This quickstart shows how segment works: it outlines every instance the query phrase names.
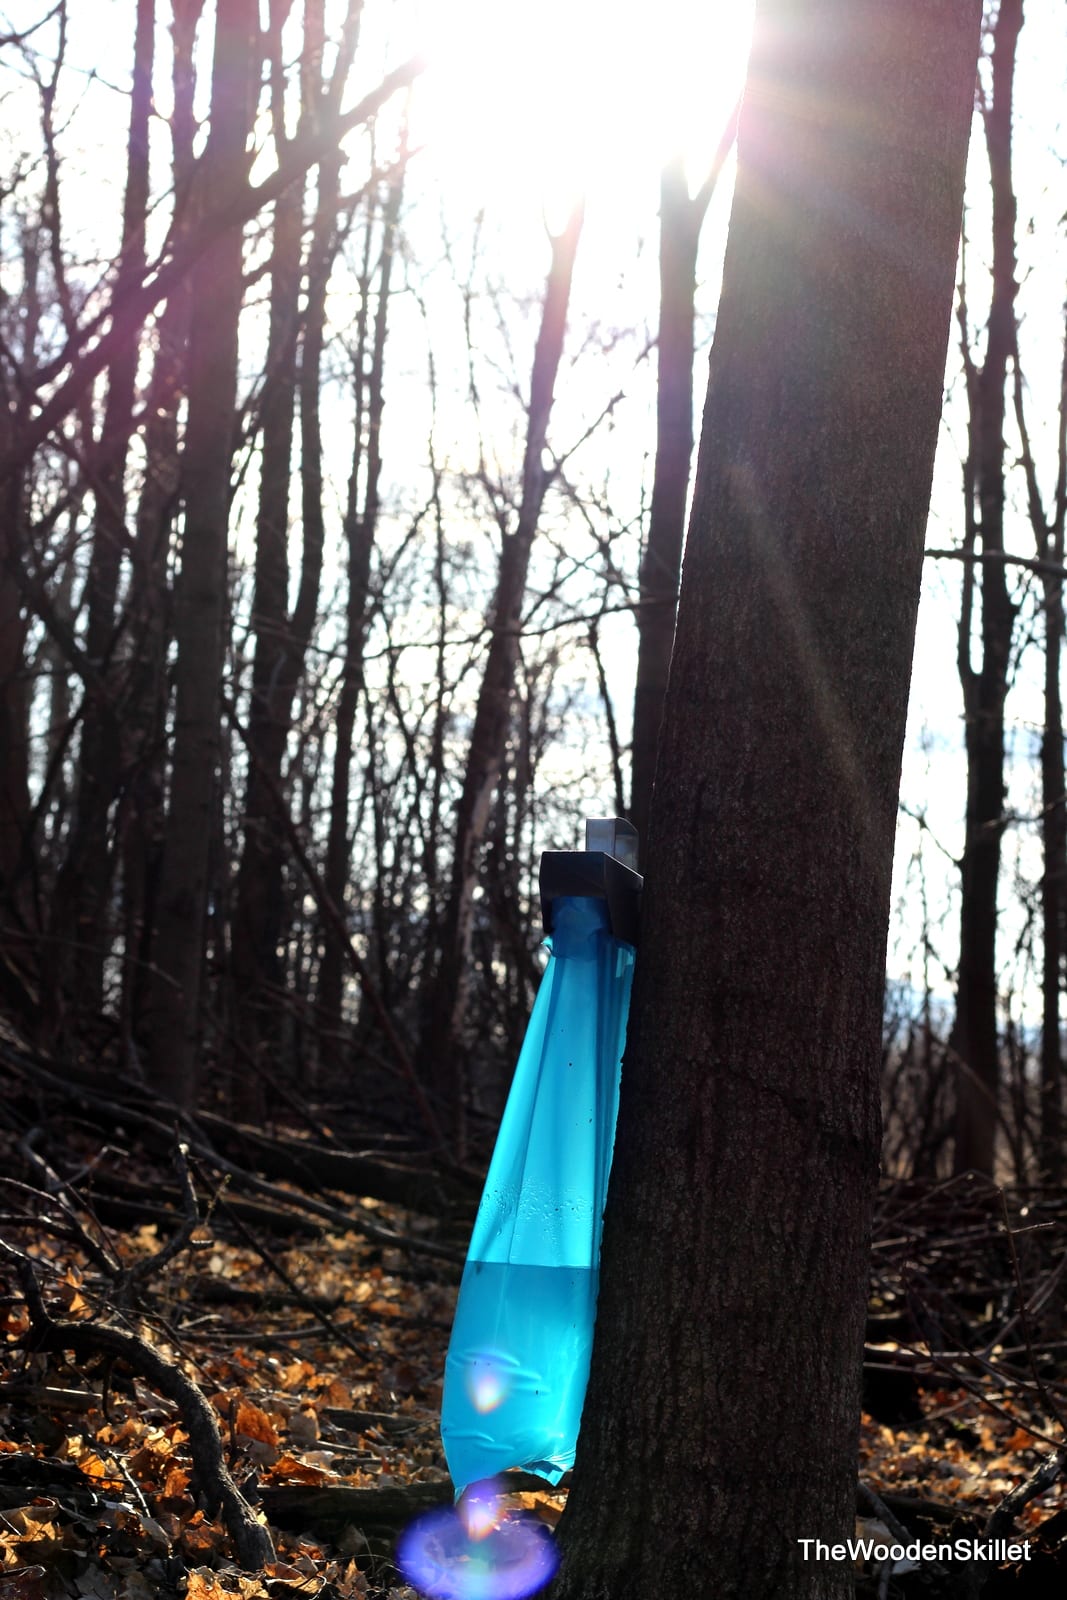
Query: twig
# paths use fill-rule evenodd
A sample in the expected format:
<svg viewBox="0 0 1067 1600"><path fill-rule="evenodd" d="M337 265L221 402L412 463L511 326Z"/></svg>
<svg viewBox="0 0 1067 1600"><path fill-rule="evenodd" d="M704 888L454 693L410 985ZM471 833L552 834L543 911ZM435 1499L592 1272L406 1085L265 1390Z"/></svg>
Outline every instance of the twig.
<svg viewBox="0 0 1067 1600"><path fill-rule="evenodd" d="M382 999L350 937L340 910L333 902L320 875L311 861L279 787L261 760L231 700L224 696L223 702L230 723L240 738L270 798L284 832L307 881L318 909L359 983L364 997L373 1009L385 1037L403 1075L408 1082L414 1099L428 1132L443 1153L447 1154L447 1147L439 1121L428 1100L411 1058Z"/></svg>
<svg viewBox="0 0 1067 1600"><path fill-rule="evenodd" d="M120 1302L132 1297L135 1301L150 1279L156 1276L179 1254L188 1249L196 1251L207 1248L211 1241L193 1239L192 1235L201 1222L197 1200L188 1164L188 1145L178 1142L174 1154L174 1164L178 1172L183 1201L184 1219L181 1225L164 1245L151 1256L135 1262L121 1274L117 1286Z"/></svg>
<svg viewBox="0 0 1067 1600"><path fill-rule="evenodd" d="M894 1541L905 1546L914 1540L886 1503L864 1480L860 1479L857 1484L857 1497L888 1529ZM941 1562L925 1562L924 1569L936 1582L939 1588L945 1588L947 1574ZM893 1564L890 1558L882 1575L884 1580L887 1574L891 1576Z"/></svg>
<svg viewBox="0 0 1067 1600"><path fill-rule="evenodd" d="M1059 1478L1067 1465L1067 1449L1061 1447L1043 1459L1027 1478L1007 1495L994 1510L987 1521L984 1532L985 1538L990 1539L1004 1536L1013 1525L1020 1512L1032 1501Z"/></svg>
<svg viewBox="0 0 1067 1600"><path fill-rule="evenodd" d="M1038 1366L1031 1335L1028 1305L1004 1190L1000 1189L1000 1199L1019 1301L1019 1321L1027 1351L1034 1381L1047 1413L1053 1417L1063 1433L1067 1435L1067 1428L1062 1413L1051 1397Z"/></svg>
<svg viewBox="0 0 1067 1600"><path fill-rule="evenodd" d="M328 1334L330 1338L342 1344L364 1361L370 1359L370 1352L356 1343L316 1302L314 1298L306 1294L281 1264L248 1226L235 1215L223 1199L219 1205L226 1214L237 1232L256 1253L269 1270L285 1284L301 1307L310 1313Z"/></svg>
<svg viewBox="0 0 1067 1600"><path fill-rule="evenodd" d="M212 1503L218 1505L242 1567L256 1572L276 1558L269 1530L260 1523L241 1494L227 1466L215 1414L198 1385L139 1336L100 1323L57 1321L46 1309L31 1259L0 1239L0 1251L15 1265L32 1324L23 1341L31 1348L58 1353L70 1350L80 1359L98 1353L124 1362L178 1407L189 1436L189 1444L198 1477Z"/></svg>

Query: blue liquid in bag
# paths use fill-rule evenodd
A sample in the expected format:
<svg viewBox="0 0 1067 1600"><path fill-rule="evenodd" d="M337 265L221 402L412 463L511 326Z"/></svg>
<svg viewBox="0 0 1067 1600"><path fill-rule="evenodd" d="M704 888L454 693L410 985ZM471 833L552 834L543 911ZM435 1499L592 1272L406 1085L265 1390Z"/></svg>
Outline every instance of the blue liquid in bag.
<svg viewBox="0 0 1067 1600"><path fill-rule="evenodd" d="M634 953L633 948L613 937L604 900L577 895L555 901L550 962L541 984L519 1058L473 1231L446 1362L441 1429L445 1454L456 1490L510 1468L526 1469L556 1483L573 1462L587 1380L595 1319L602 1217L611 1162Z"/></svg>
<svg viewBox="0 0 1067 1600"><path fill-rule="evenodd" d="M590 1361L597 1288L594 1269L467 1261L446 1366L448 1459L454 1483L461 1486L520 1464L555 1483L573 1462Z"/></svg>

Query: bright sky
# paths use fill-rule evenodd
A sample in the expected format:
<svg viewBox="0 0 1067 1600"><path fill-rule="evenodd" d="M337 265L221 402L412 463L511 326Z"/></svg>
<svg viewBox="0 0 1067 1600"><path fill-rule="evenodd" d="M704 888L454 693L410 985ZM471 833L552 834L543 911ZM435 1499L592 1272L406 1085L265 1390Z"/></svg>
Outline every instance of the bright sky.
<svg viewBox="0 0 1067 1600"><path fill-rule="evenodd" d="M695 5L689 0L667 0L622 14L614 0L542 0L537 6L503 4L498 0L428 0L421 31L428 42L431 70L419 94L419 124L433 144L433 164L480 203L488 205L539 200L557 212L581 189L595 202L632 213L635 191L655 184L662 160L681 147L697 185L715 147L725 113L742 84L751 28L751 0Z"/></svg>

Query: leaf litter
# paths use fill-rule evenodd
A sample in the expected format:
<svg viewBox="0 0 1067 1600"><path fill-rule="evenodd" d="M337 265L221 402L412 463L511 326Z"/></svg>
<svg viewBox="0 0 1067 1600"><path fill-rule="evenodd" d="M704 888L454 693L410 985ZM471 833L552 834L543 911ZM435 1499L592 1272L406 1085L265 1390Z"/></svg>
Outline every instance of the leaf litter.
<svg viewBox="0 0 1067 1600"><path fill-rule="evenodd" d="M418 1512L452 1497L438 1432L443 1366L456 1295L455 1274L364 1237L356 1228L270 1244L270 1259L209 1217L190 1234L195 1253L177 1255L153 1281L150 1300L121 1307L118 1318L198 1383L218 1420L229 1470L262 1521L269 1513L277 1558L256 1573L240 1569L227 1527L200 1487L187 1430L175 1404L117 1363L69 1361L31 1349L29 1314L13 1283L0 1303L0 1336L8 1355L0 1391L0 1600L142 1600L155 1595L188 1600L385 1600L411 1596L391 1562L396 1535ZM864 1412L859 1449L859 1474L909 1536L979 1531L1062 1439L1056 1372L1039 1383L1009 1379L994 1361L981 1384L927 1346L887 1338L867 1353L876 1363L925 1360L911 1416L889 1420ZM72 1323L117 1315L97 1265L77 1241L43 1229L20 1241L42 1272L51 1309ZM1012 1537L1034 1539L1062 1575L1067 1519L1063 1482L1056 1478L1017 1510ZM144 1222L101 1230L123 1273L151 1260L165 1243L169 1225ZM507 1502L556 1524L567 1495L517 1479ZM878 1272L877 1251L871 1316L896 1315L910 1291L902 1276ZM425 1218L380 1200L362 1202L393 1235L432 1234ZM863 1570L858 1593L907 1596L912 1578ZM1024 1573L1001 1565L981 1594L1025 1595ZM883 1526L861 1517L859 1529Z"/></svg>

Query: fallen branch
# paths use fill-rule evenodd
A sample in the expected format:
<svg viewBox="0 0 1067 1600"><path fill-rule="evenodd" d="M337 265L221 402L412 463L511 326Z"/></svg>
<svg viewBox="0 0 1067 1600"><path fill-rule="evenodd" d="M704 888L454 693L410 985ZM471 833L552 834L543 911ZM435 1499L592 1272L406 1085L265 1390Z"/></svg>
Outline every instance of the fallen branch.
<svg viewBox="0 0 1067 1600"><path fill-rule="evenodd" d="M29 1062L9 1054L0 1044L0 1061L22 1074L32 1073L37 1092L44 1086L82 1105L93 1117L105 1112L112 1121L136 1128L146 1141L173 1150L175 1125L179 1126L190 1153L206 1166L231 1177L241 1187L263 1197L283 1210L307 1214L323 1220L338 1232L356 1231L372 1242L462 1265L465 1253L450 1246L402 1234L374 1222L361 1207L348 1211L312 1196L295 1193L259 1177L219 1153L191 1116L177 1107L155 1099L150 1102L159 1114L155 1115L130 1101L124 1102L101 1094L94 1085L61 1078L47 1068L42 1057ZM161 1119L165 1115L172 1119L170 1126Z"/></svg>
<svg viewBox="0 0 1067 1600"><path fill-rule="evenodd" d="M990 1540L1007 1535L1021 1511L1034 1499L1059 1479L1067 1466L1067 1447L1062 1447L1043 1459L1027 1478L1008 1494L996 1507L987 1521L983 1536Z"/></svg>
<svg viewBox="0 0 1067 1600"><path fill-rule="evenodd" d="M189 1436L189 1446L198 1478L211 1503L218 1505L242 1568L255 1572L276 1558L269 1530L260 1523L239 1490L227 1466L215 1414L198 1385L139 1336L101 1323L55 1320L45 1306L32 1260L0 1239L0 1250L14 1264L30 1316L30 1328L22 1341L28 1348L60 1354L71 1350L80 1361L98 1354L122 1361L177 1406Z"/></svg>
<svg viewBox="0 0 1067 1600"><path fill-rule="evenodd" d="M393 1536L422 1512L453 1503L456 1491L449 1478L430 1483L391 1484L380 1488L357 1488L341 1484L264 1486L260 1491L262 1503L272 1521L283 1527L310 1528L335 1536L354 1526L370 1539ZM558 1493L541 1477L523 1472L503 1473L498 1481L503 1494L524 1491Z"/></svg>
<svg viewBox="0 0 1067 1600"><path fill-rule="evenodd" d="M335 1190L357 1197L367 1196L433 1216L457 1207L472 1210L478 1196L469 1183L459 1182L428 1169L424 1160L419 1167L285 1136L268 1136L259 1130L231 1122L215 1113L197 1112L196 1119L215 1143L230 1151L237 1150L268 1177Z"/></svg>

